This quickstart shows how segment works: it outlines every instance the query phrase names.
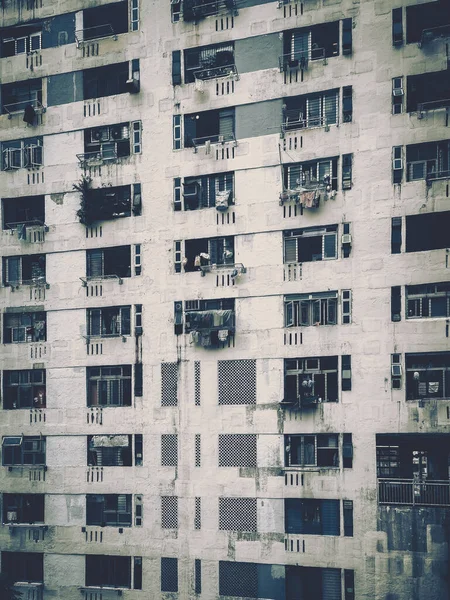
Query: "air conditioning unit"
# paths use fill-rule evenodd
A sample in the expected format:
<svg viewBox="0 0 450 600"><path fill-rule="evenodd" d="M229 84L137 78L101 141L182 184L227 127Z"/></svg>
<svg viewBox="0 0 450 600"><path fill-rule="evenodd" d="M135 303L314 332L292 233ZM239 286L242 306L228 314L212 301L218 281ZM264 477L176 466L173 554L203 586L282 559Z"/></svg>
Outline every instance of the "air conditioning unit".
<svg viewBox="0 0 450 600"><path fill-rule="evenodd" d="M114 140L119 140L123 139L123 127L121 126L114 126L110 128L111 138Z"/></svg>
<svg viewBox="0 0 450 600"><path fill-rule="evenodd" d="M392 93L394 97L402 96L404 95L404 91L403 88L394 88Z"/></svg>
<svg viewBox="0 0 450 600"><path fill-rule="evenodd" d="M350 245L352 242L352 235L350 234L343 234L341 238L341 241L342 245Z"/></svg>
<svg viewBox="0 0 450 600"><path fill-rule="evenodd" d="M403 159L399 158L397 158L393 160L393 170L402 170L403 168Z"/></svg>
<svg viewBox="0 0 450 600"><path fill-rule="evenodd" d="M96 143L105 141L109 141L110 138L109 133L109 128L105 127L101 127L103 128L96 128L91 130L91 143Z"/></svg>
<svg viewBox="0 0 450 600"><path fill-rule="evenodd" d="M17 511L7 511L7 521L9 522L13 522L17 521Z"/></svg>
<svg viewBox="0 0 450 600"><path fill-rule="evenodd" d="M401 377L402 375L402 365L400 364L392 364L391 367L391 375L394 377Z"/></svg>

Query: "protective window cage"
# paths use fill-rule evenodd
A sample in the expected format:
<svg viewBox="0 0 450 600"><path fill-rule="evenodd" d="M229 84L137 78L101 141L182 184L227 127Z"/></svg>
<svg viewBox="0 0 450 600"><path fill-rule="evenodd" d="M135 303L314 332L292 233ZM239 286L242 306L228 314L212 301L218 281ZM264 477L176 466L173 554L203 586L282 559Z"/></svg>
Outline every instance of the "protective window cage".
<svg viewBox="0 0 450 600"><path fill-rule="evenodd" d="M9 231L13 234L17 233L19 239L27 240L27 227L41 226L45 225L45 196L27 196L29 197L11 198L2 198L2 228Z"/></svg>
<svg viewBox="0 0 450 600"><path fill-rule="evenodd" d="M445 179L450 178L450 139L445 141L420 143L406 146L406 177L407 181L413 181L425 179L428 185L431 185L434 180Z"/></svg>
<svg viewBox="0 0 450 600"><path fill-rule="evenodd" d="M88 494L86 497L86 525L90 526L113 527L131 527L132 523L132 498L131 494L107 494L103 495L97 494Z"/></svg>
<svg viewBox="0 0 450 600"><path fill-rule="evenodd" d="M219 405L243 405L256 404L257 385L256 366L256 360L252 359L235 360L218 361L218 399Z"/></svg>
<svg viewBox="0 0 450 600"><path fill-rule="evenodd" d="M39 552L19 552L1 551L2 572L7 573L10 579L14 582L44 583L44 554Z"/></svg>
<svg viewBox="0 0 450 600"><path fill-rule="evenodd" d="M450 282L440 282L438 283L431 283L415 285L410 285L405 287L406 319L423 318L429 318L450 317Z"/></svg>
<svg viewBox="0 0 450 600"><path fill-rule="evenodd" d="M226 236L228 237L207 238L188 240L184 240L184 255L178 263L175 256L175 271L180 273L182 269L186 272L200 271L203 275L214 267L219 267L234 266L235 262L235 257L234 236Z"/></svg>
<svg viewBox="0 0 450 600"><path fill-rule="evenodd" d="M2 497L2 505L3 509L2 516L2 523L7 524L44 524L44 516L45 494L15 494L4 493Z"/></svg>
<svg viewBox="0 0 450 600"><path fill-rule="evenodd" d="M2 157L2 170L7 171L12 171L24 168L32 169L43 166L43 138L41 136L19 140L9 141L1 143Z"/></svg>
<svg viewBox="0 0 450 600"><path fill-rule="evenodd" d="M257 436L254 434L219 434L218 439L218 467L238 467L257 468Z"/></svg>
<svg viewBox="0 0 450 600"><path fill-rule="evenodd" d="M307 28L285 31L283 34L283 55L279 57L280 71L285 71L295 69L307 69L310 61L324 59L339 55L339 20L334 22L326 23Z"/></svg>
<svg viewBox="0 0 450 600"><path fill-rule="evenodd" d="M105 587L122 589L142 589L142 557L138 557L107 555L85 555L85 583L86 587L102 588Z"/></svg>
<svg viewBox="0 0 450 600"><path fill-rule="evenodd" d="M179 366L178 362L166 362L161 364L161 406L165 407L170 406L177 406L178 402L178 374Z"/></svg>
<svg viewBox="0 0 450 600"><path fill-rule="evenodd" d="M295 435L285 435L285 465L288 467L294 466L303 467L319 467L338 468L340 465L340 455L339 434L297 434Z"/></svg>
<svg viewBox="0 0 450 600"><path fill-rule="evenodd" d="M93 338L97 337L102 338L126 336L131 335L131 324L130 320L131 306L118 306L114 307L107 307L99 309L86 309L87 323L87 338Z"/></svg>
<svg viewBox="0 0 450 600"><path fill-rule="evenodd" d="M339 121L339 88L322 92L300 96L286 97L283 107L281 130L282 136L287 132L296 130L319 127L323 127L327 128L331 125L337 125Z"/></svg>
<svg viewBox="0 0 450 600"><path fill-rule="evenodd" d="M177 0L170 0L174 10L181 10L182 17L185 22L196 22L206 17L229 13L233 16L237 15L237 0ZM174 12L172 12L172 17L173 19Z"/></svg>
<svg viewBox="0 0 450 600"><path fill-rule="evenodd" d="M2 439L2 462L3 466L45 466L46 458L46 436L27 436L19 435L17 436L4 436Z"/></svg>
<svg viewBox="0 0 450 600"><path fill-rule="evenodd" d="M300 326L305 327L311 326L336 325L338 321L338 291L331 291L329 292L321 292L309 294L291 295L284 297L284 303L285 327L296 327Z"/></svg>
<svg viewBox="0 0 450 600"><path fill-rule="evenodd" d="M206 80L215 79L223 77L235 77L237 73L235 62L234 47L234 42L226 42L219 44L189 49L184 50L184 75L185 83L191 83L197 80Z"/></svg>
<svg viewBox="0 0 450 600"><path fill-rule="evenodd" d="M85 129L84 132L84 153L77 155L80 165L84 168L96 166L103 164L112 163L135 154L141 153L141 121L136 121Z"/></svg>
<svg viewBox="0 0 450 600"><path fill-rule="evenodd" d="M27 285L39 287L42 286L48 287L46 280L46 254L35 254L33 255L3 257L3 285L13 287L23 285Z"/></svg>
<svg viewBox="0 0 450 600"><path fill-rule="evenodd" d="M335 259L338 257L337 250L337 245L338 225L330 225L323 227L313 227L301 229L287 230L283 232L284 257L284 263L299 263Z"/></svg>
<svg viewBox="0 0 450 600"><path fill-rule="evenodd" d="M412 400L439 399L439 400L450 399L450 352L432 352L428 353L409 353L405 354L406 387L406 400Z"/></svg>
<svg viewBox="0 0 450 600"><path fill-rule="evenodd" d="M314 407L318 404L324 402L338 402L339 397L338 386L338 356L330 356L326 357L320 357L284 359L284 398L281 402L282 406L303 408Z"/></svg>
<svg viewBox="0 0 450 600"><path fill-rule="evenodd" d="M36 311L32 312L17 312L5 313L3 319L3 344L38 342L46 341L46 325L47 327L46 313L41 311Z"/></svg>
<svg viewBox="0 0 450 600"><path fill-rule="evenodd" d="M341 533L341 500L311 499L294 499L285 499L285 532L292 534L320 535L339 536ZM353 536L353 502L348 500L342 500L342 511L344 527L344 536Z"/></svg>
<svg viewBox="0 0 450 600"><path fill-rule="evenodd" d="M178 434L161 434L161 466L178 466Z"/></svg>
<svg viewBox="0 0 450 600"><path fill-rule="evenodd" d="M234 204L234 172L225 172L216 174L197 177L179 178L174 179L174 211L189 210L195 210L214 207L220 211L226 210L229 206Z"/></svg>
<svg viewBox="0 0 450 600"><path fill-rule="evenodd" d="M190 334L190 342L205 348L217 348L224 347L231 337L232 340L235 332L235 298L227 298L229 299L205 300L184 301L184 332ZM182 333L183 317L183 302L175 302L174 306L175 310L175 317L174 322L176 335Z"/></svg>
<svg viewBox="0 0 450 600"><path fill-rule="evenodd" d="M8 410L21 409L46 408L46 369L32 369L25 370L3 371L3 409Z"/></svg>
<svg viewBox="0 0 450 600"><path fill-rule="evenodd" d="M87 395L87 407L102 406L131 406L132 401L131 386L131 365L116 365L114 366L92 367L86 367Z"/></svg>
<svg viewBox="0 0 450 600"><path fill-rule="evenodd" d="M246 498L240 497L236 498L226 497L219 497L219 530L249 532L257 532L257 498Z"/></svg>
<svg viewBox="0 0 450 600"><path fill-rule="evenodd" d="M431 72L415 75L408 75L406 78L407 84L406 109L408 113L417 112L417 118L422 118L427 112L450 107L450 84L445 71L438 71L436 72ZM447 32L450 36L450 25Z"/></svg>
<svg viewBox="0 0 450 600"><path fill-rule="evenodd" d="M161 529L178 529L178 497L174 496L161 496Z"/></svg>
<svg viewBox="0 0 450 600"><path fill-rule="evenodd" d="M42 46L42 23L34 23L15 27L11 27L5 28L3 34L1 42L1 58L30 54L39 51Z"/></svg>
<svg viewBox="0 0 450 600"><path fill-rule="evenodd" d="M126 467L143 465L143 445L142 434L129 435L125 434L116 434L114 435L91 435L87 436L87 466L110 466L117 467L122 466ZM133 446L133 436L134 438L134 449Z"/></svg>

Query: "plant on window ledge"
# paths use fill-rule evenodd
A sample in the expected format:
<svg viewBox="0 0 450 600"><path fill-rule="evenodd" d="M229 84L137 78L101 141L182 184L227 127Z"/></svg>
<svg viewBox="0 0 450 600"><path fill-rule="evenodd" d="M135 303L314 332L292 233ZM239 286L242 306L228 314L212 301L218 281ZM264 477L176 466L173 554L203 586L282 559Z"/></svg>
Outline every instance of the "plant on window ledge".
<svg viewBox="0 0 450 600"><path fill-rule="evenodd" d="M81 194L80 208L77 210L76 215L81 223L85 225L89 225L93 222L93 218L92 211L89 207L88 197L88 193L91 185L92 179L83 175L79 181L73 185L73 189Z"/></svg>

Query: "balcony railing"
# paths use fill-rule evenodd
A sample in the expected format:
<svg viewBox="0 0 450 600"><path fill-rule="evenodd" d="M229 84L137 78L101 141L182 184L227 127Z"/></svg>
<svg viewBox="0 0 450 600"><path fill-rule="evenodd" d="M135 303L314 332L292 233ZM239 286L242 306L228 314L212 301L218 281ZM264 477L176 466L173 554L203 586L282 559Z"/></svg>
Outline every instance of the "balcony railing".
<svg viewBox="0 0 450 600"><path fill-rule="evenodd" d="M423 103L419 103L417 107L417 118L419 119L423 118L424 114L429 111L437 110L442 108L446 108L446 109L450 107L450 99L445 99L443 100L438 100L430 101Z"/></svg>
<svg viewBox="0 0 450 600"><path fill-rule="evenodd" d="M193 21L210 16L218 15L222 13L231 12L235 17L238 13L236 7L236 0L214 0L206 2L199 0L184 0L183 5L183 19L188 22Z"/></svg>
<svg viewBox="0 0 450 600"><path fill-rule="evenodd" d="M110 37L117 41L117 35L114 30L111 24L104 24L80 30L75 31L75 38L77 47L81 47L84 43L94 41L105 38Z"/></svg>
<svg viewBox="0 0 450 600"><path fill-rule="evenodd" d="M201 275L205 276L206 273L215 272L213 273L219 272L230 271L232 279L238 278L237 277L242 274L245 274L247 271L242 263L236 263L232 264L214 264L204 265L200 266Z"/></svg>
<svg viewBox="0 0 450 600"><path fill-rule="evenodd" d="M80 279L82 283L82 287L87 287L88 283L94 281L98 281L117 280L120 286L121 285L123 284L123 278L115 274L110 274L112 275L104 275L90 276L82 277L78 278Z"/></svg>
<svg viewBox="0 0 450 600"><path fill-rule="evenodd" d="M294 109L285 111L283 121L281 127L281 134L284 138L285 133L294 130L316 128L322 127L326 128L329 127L326 116L311 116L304 118L302 113L296 109ZM337 126L338 122L337 118L332 124Z"/></svg>
<svg viewBox="0 0 450 600"><path fill-rule="evenodd" d="M378 504L390 504L412 506L450 506L450 481L430 481L420 482L409 479L378 479Z"/></svg>
<svg viewBox="0 0 450 600"><path fill-rule="evenodd" d="M450 36L450 23L445 25L439 26L434 28L424 29L422 32L421 40L418 43L418 47L420 48L427 43L432 41L437 38Z"/></svg>
<svg viewBox="0 0 450 600"><path fill-rule="evenodd" d="M36 219L34 220L10 223L6 223L5 225L11 236L17 234L18 240L22 240L31 243L41 243L45 241L45 233L49 232L49 227L42 221Z"/></svg>
<svg viewBox="0 0 450 600"><path fill-rule="evenodd" d="M213 135L195 138L192 139L192 143L194 148L194 153L196 153L199 147L205 147L205 151L207 154L211 145L217 146L218 145L232 144L236 147L237 143L234 132L226 135L215 134Z"/></svg>
<svg viewBox="0 0 450 600"><path fill-rule="evenodd" d="M39 100L35 99L27 99L29 100L18 101L20 102L11 103L3 105L3 110L7 113L10 120L14 114L23 113L29 106L33 109L35 114L40 114L44 113L46 109Z"/></svg>
<svg viewBox="0 0 450 600"><path fill-rule="evenodd" d="M13 587L14 591L17 592L20 597L27 600L42 600L43 596L43 583L38 583L16 582Z"/></svg>
<svg viewBox="0 0 450 600"><path fill-rule="evenodd" d="M204 81L208 80L229 77L227 78L239 79L238 72L235 64L230 64L230 65L207 67L198 69L200 68L191 69L195 79Z"/></svg>

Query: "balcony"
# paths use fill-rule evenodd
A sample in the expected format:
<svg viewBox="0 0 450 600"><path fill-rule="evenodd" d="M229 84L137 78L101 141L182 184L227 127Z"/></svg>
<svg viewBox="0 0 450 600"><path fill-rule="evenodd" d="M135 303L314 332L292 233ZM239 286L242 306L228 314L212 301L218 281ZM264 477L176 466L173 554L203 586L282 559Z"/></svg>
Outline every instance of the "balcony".
<svg viewBox="0 0 450 600"><path fill-rule="evenodd" d="M378 479L378 503L384 505L423 506L450 506L450 481L419 481L412 479Z"/></svg>
<svg viewBox="0 0 450 600"><path fill-rule="evenodd" d="M45 113L46 109L42 104L41 101L36 98L33 98L25 100L6 104L3 105L3 112L8 115L8 119L11 119L13 115L24 113L24 121L30 124L34 123L36 115Z"/></svg>
<svg viewBox="0 0 450 600"><path fill-rule="evenodd" d="M23 598L27 600L43 600L43 583L20 582L16 582L13 587L14 591L18 594L20 598Z"/></svg>
<svg viewBox="0 0 450 600"><path fill-rule="evenodd" d="M186 22L195 22L209 16L216 16L222 14L230 13L235 17L238 13L236 6L236 0L183 0L183 20Z"/></svg>
<svg viewBox="0 0 450 600"><path fill-rule="evenodd" d="M446 38L450 36L450 24L445 24L447 25L443 25L422 30L420 41L418 43L418 47L421 48L426 45L439 38Z"/></svg>
<svg viewBox="0 0 450 600"><path fill-rule="evenodd" d="M45 240L45 233L49 232L49 227L43 222L37 219L28 221L11 223L5 223L5 229L8 230L10 235L17 235L17 240L29 243L43 243Z"/></svg>
<svg viewBox="0 0 450 600"><path fill-rule="evenodd" d="M202 137L192 138L192 145L194 149L194 153L197 153L199 148L202 147L205 149L205 154L210 154L211 150L211 146L220 147L229 146L236 147L238 143L233 132L225 135L216 134L218 135L211 135Z"/></svg>
<svg viewBox="0 0 450 600"><path fill-rule="evenodd" d="M78 48L82 47L84 43L87 43L110 37L114 39L115 42L118 38L111 24L103 24L81 30L77 30L75 33L76 46Z"/></svg>

